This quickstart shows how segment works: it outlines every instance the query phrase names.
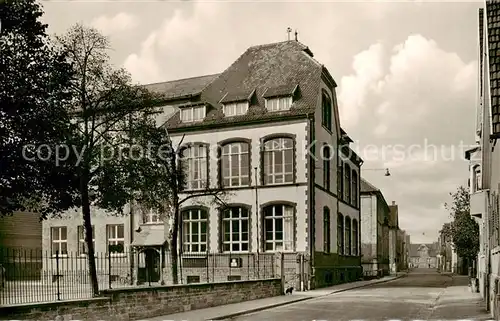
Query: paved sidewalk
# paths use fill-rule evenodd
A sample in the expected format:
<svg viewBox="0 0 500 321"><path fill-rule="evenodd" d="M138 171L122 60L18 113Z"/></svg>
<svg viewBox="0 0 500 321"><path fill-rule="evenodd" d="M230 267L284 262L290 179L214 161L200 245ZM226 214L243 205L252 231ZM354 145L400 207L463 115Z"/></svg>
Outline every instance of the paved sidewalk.
<svg viewBox="0 0 500 321"><path fill-rule="evenodd" d="M440 295L432 309L430 320L447 320L455 319L462 320L466 319L471 320L491 320L490 314L486 310L485 305L481 298L479 293L472 292L469 286L467 285L468 277L458 276L454 275L452 286L447 287Z"/></svg>
<svg viewBox="0 0 500 321"><path fill-rule="evenodd" d="M406 275L406 273L398 273L398 275L385 277L373 280L352 282L304 292L295 292L291 295L286 295L237 303L202 309L194 310L147 319L142 319L142 321L164 321L168 320L181 321L194 321L221 320L245 314L259 311L279 306L296 303L302 301L335 293L349 290L367 286L374 284L391 281Z"/></svg>

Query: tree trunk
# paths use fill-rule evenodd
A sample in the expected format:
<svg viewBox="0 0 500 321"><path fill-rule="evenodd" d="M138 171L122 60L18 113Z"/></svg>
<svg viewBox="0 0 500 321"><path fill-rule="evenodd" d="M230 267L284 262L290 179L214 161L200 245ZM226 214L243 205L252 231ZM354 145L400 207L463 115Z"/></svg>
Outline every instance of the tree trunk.
<svg viewBox="0 0 500 321"><path fill-rule="evenodd" d="M171 254L172 262L171 269L173 281L174 285L179 283L178 270L178 245L179 223L179 214L178 196L174 194L174 218L172 234L171 247Z"/></svg>
<svg viewBox="0 0 500 321"><path fill-rule="evenodd" d="M81 178L81 182L80 189L82 201L82 208L83 218L85 233L85 240L87 245L88 253L87 252L88 260L88 264L93 295L98 297L99 293L99 290L97 278L95 256L95 251L93 241L91 217L88 184L88 171L84 170L84 172Z"/></svg>

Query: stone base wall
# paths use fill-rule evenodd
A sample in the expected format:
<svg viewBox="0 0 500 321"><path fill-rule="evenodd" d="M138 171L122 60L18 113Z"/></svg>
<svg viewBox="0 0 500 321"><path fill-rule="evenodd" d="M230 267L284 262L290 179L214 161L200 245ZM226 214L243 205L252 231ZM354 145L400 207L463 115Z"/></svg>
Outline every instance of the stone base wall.
<svg viewBox="0 0 500 321"><path fill-rule="evenodd" d="M225 282L220 283L149 287L134 287L102 291L102 297L86 300L64 301L48 303L0 307L0 320L36 320L41 321L56 320L60 321L77 320L95 321L100 320L113 321L136 320L161 316L192 310L282 295L283 293L280 279L270 279L266 280Z"/></svg>

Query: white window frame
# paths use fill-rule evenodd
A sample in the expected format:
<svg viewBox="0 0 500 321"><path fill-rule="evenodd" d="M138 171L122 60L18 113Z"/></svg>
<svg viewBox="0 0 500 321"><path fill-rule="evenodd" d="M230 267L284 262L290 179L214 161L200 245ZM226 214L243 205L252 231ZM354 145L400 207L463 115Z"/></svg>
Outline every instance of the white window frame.
<svg viewBox="0 0 500 321"><path fill-rule="evenodd" d="M263 154L263 161L264 183L266 185L272 185L293 183L294 179L295 154L294 141L292 138L284 137L270 139L264 142ZM280 153L283 161L280 165L276 161L276 154ZM292 150L291 159L287 159L286 156L288 150ZM291 147L285 147L285 140L289 140L291 143ZM276 166L281 166L281 171L276 171ZM287 171L286 169L287 165L291 165L291 169Z"/></svg>
<svg viewBox="0 0 500 321"><path fill-rule="evenodd" d="M264 252L292 252L294 249L294 207L284 204L268 205L264 210ZM276 235L276 223L278 220L282 221L282 237L280 240ZM268 229L268 222L271 222L273 228L268 232L272 234L272 239L267 239ZM282 211L283 215L276 215L276 207L282 207ZM271 215L267 215L269 208L273 209Z"/></svg>
<svg viewBox="0 0 500 321"><path fill-rule="evenodd" d="M199 208L192 209L182 210L182 247L184 253L208 253L208 216L209 214L207 210ZM194 229L198 236L198 240L193 240L193 231ZM202 225L205 224L205 233L202 233ZM195 252L193 249L196 245L198 249ZM197 218L193 218L194 213L196 213ZM204 214L206 218L202 218L202 214ZM205 239L203 242L202 239L203 234ZM205 249L201 250L203 246Z"/></svg>
<svg viewBox="0 0 500 321"><path fill-rule="evenodd" d="M473 166L472 171L472 175L473 175L471 184L472 186L471 190L473 194L474 193L480 191L482 188L482 182L481 169L480 165L477 164Z"/></svg>
<svg viewBox="0 0 500 321"><path fill-rule="evenodd" d="M228 117L237 116L243 115L247 113L249 107L249 103L246 101L241 101L239 102L235 102L227 103L223 105L223 109L224 115Z"/></svg>
<svg viewBox="0 0 500 321"><path fill-rule="evenodd" d="M292 97L290 96L285 96L283 97L277 97L269 98L265 99L265 105L267 110L271 112L278 111L285 111L290 109L292 104Z"/></svg>
<svg viewBox="0 0 500 321"><path fill-rule="evenodd" d="M107 238L106 242L107 246L107 252L109 252L109 246L112 245L117 245L121 243L123 246L123 252L119 253L121 252L115 253L117 252L110 253L111 256L124 256L126 251L125 246L125 228L124 224L109 224L107 225L106 226L106 234ZM120 228L120 226L123 230L123 237L118 237L118 228ZM114 234L113 238L112 234Z"/></svg>
<svg viewBox="0 0 500 321"><path fill-rule="evenodd" d="M58 251L59 252L58 256L61 257L67 257L68 253L68 230L66 226L54 226L56 227L51 227L51 246L52 256L56 258L56 251L54 251L54 245L58 244L57 245ZM62 244L66 244L66 250L64 253L62 250ZM62 233L63 229L65 232L66 236L63 240L62 236ZM55 236L55 231L57 231L57 238L53 237Z"/></svg>
<svg viewBox="0 0 500 321"><path fill-rule="evenodd" d="M184 164L184 170L187 175L186 179L186 183L185 190L198 190L202 189L207 188L208 180L208 161L209 151L207 145L194 145L187 147L183 150L182 161Z"/></svg>
<svg viewBox="0 0 500 321"><path fill-rule="evenodd" d="M231 187L250 186L250 144L246 142L232 142L222 146L222 152L221 167L222 185L225 187ZM237 158L237 174L233 176L233 158ZM243 156L247 154L247 160L244 164ZM246 167L247 174L243 174L244 168ZM244 151L243 145L247 146L246 147L246 151ZM227 176L225 173L226 169L229 173ZM236 151L233 151L233 147L236 147ZM233 180L237 180L236 184Z"/></svg>
<svg viewBox="0 0 500 321"><path fill-rule="evenodd" d="M250 235L250 219L249 221L250 212L248 208L242 207L232 207L225 210L222 214L222 251L226 253L249 252L250 248L249 233ZM234 241L233 237L236 233L238 239ZM232 249L236 244L237 250ZM244 229L244 222L246 222L246 229ZM229 232L225 230L227 225ZM246 249L242 249L244 245L246 245ZM228 245L229 250L225 249ZM229 236L227 240L225 236ZM238 230L235 233L234 229ZM244 239L246 234L246 241ZM229 213L229 215L225 214Z"/></svg>
<svg viewBox="0 0 500 321"><path fill-rule="evenodd" d="M88 251L87 244L85 240L85 228L82 224L77 227L78 239L78 255L81 256L86 256L88 255ZM95 256L96 256L95 245L95 229L93 225L92 227L92 240L94 247Z"/></svg>
<svg viewBox="0 0 500 321"><path fill-rule="evenodd" d="M143 212L143 224L159 224L163 223L163 221L160 214L153 210L154 209L148 209L150 210L145 209Z"/></svg>
<svg viewBox="0 0 500 321"><path fill-rule="evenodd" d="M181 121L185 123L201 121L206 117L206 106L196 106L192 107L182 107L180 113Z"/></svg>

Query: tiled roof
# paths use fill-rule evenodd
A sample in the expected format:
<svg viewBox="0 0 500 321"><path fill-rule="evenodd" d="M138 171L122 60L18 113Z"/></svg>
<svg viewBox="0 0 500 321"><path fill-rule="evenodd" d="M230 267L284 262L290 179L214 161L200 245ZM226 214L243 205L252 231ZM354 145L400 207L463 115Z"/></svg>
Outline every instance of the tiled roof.
<svg viewBox="0 0 500 321"><path fill-rule="evenodd" d="M500 0L488 0L486 3L486 11L488 35L488 51L490 80L491 112L492 117L493 133L500 133Z"/></svg>
<svg viewBox="0 0 500 321"><path fill-rule="evenodd" d="M220 74L215 74L213 75L208 75L188 78L164 82L149 84L145 85L146 88L154 92L160 93L164 94L166 99L180 98L188 96L200 94L205 87L216 78Z"/></svg>
<svg viewBox="0 0 500 321"><path fill-rule="evenodd" d="M276 43L251 47L244 52L238 59L216 78L202 91L201 101L209 103L214 107L208 109L205 119L201 122L191 123L181 123L179 111L166 122L167 129L186 129L190 127L196 128L200 125L210 126L250 121L267 121L292 117L303 117L314 112L317 105L317 100L320 90L321 78L324 67L312 58L311 54L307 47L297 41L287 41ZM300 89L300 98L294 101L290 110L281 112L269 112L265 109L263 93L274 88L294 88L297 84ZM224 95L231 93L251 92L256 90L256 97L255 104L251 104L247 114L228 118L224 116L220 102Z"/></svg>
<svg viewBox="0 0 500 321"><path fill-rule="evenodd" d="M380 190L376 187L367 181L363 178L361 178L360 188L360 192L363 193L369 193L380 192Z"/></svg>

